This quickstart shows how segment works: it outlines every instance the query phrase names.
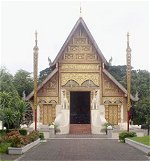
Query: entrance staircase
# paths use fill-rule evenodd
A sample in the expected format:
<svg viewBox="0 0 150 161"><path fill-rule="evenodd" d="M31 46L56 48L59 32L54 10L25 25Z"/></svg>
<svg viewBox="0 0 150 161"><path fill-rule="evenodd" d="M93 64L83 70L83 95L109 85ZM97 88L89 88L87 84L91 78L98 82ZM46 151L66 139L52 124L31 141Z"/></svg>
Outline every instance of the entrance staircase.
<svg viewBox="0 0 150 161"><path fill-rule="evenodd" d="M70 124L70 134L91 134L91 124Z"/></svg>

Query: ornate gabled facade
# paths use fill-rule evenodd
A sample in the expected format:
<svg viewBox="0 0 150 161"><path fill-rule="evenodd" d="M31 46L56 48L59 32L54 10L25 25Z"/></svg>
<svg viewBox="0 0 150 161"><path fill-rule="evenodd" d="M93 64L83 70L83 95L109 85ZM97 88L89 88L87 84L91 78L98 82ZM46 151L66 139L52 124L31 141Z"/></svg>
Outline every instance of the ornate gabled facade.
<svg viewBox="0 0 150 161"><path fill-rule="evenodd" d="M55 68L42 83L42 84L38 86L38 92L37 96L38 104L38 122L41 122L43 124L48 124L54 121L59 127L62 134L71 132L71 124L89 124L91 128L91 133L100 133L103 125L106 121L110 123L115 125L119 125L127 121L127 92L126 90L107 70L108 63L100 50L82 18L80 17L71 32L63 46L52 64ZM33 92L27 96L27 100L33 101ZM131 98L134 101L133 95Z"/></svg>

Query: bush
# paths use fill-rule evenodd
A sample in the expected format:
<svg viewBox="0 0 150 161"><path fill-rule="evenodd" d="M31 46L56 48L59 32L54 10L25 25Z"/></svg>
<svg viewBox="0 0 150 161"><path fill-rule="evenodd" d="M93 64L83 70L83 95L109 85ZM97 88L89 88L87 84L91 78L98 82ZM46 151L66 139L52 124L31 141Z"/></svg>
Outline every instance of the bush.
<svg viewBox="0 0 150 161"><path fill-rule="evenodd" d="M9 143L3 142L5 143L1 143L0 146L0 153L7 153L8 147L12 146L11 145L11 143Z"/></svg>
<svg viewBox="0 0 150 161"><path fill-rule="evenodd" d="M136 137L137 136L135 132L125 132L127 131L119 133L119 138L120 142L126 143L125 142L125 138L132 137Z"/></svg>
<svg viewBox="0 0 150 161"><path fill-rule="evenodd" d="M39 133L39 138L42 140L44 140L44 134L43 133Z"/></svg>
<svg viewBox="0 0 150 161"><path fill-rule="evenodd" d="M32 142L38 139L39 137L39 132L37 131L33 131L28 134L30 135L27 135L28 138L30 142Z"/></svg>
<svg viewBox="0 0 150 161"><path fill-rule="evenodd" d="M21 147L30 143L31 142L32 142L38 139L40 135L38 131L33 131L28 135L24 136L20 134L19 130L14 130L16 131L12 131L8 133L7 133L1 138L0 142L1 144L5 143L9 143L9 146L14 147ZM23 130L23 134L27 133L25 131L27 130ZM42 135L41 136L42 138Z"/></svg>
<svg viewBox="0 0 150 161"><path fill-rule="evenodd" d="M6 134L6 130L0 130L0 137L4 136Z"/></svg>
<svg viewBox="0 0 150 161"><path fill-rule="evenodd" d="M15 134L14 136L12 136L10 141L11 143L11 147L22 147L23 144L24 146L24 141L22 137L19 135L16 136Z"/></svg>
<svg viewBox="0 0 150 161"><path fill-rule="evenodd" d="M27 134L27 130L25 129L19 129L19 133L24 136L28 135Z"/></svg>
<svg viewBox="0 0 150 161"><path fill-rule="evenodd" d="M8 133L7 133L5 137L4 135L4 140L7 142L11 143L11 146L14 147L22 147L20 146L24 145L24 141L22 137L19 132L20 131L12 131Z"/></svg>

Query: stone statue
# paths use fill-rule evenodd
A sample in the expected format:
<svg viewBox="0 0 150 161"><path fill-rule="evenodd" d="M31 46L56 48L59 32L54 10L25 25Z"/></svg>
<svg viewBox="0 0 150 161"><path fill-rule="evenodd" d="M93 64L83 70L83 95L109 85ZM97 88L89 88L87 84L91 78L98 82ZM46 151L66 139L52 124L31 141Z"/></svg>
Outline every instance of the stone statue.
<svg viewBox="0 0 150 161"><path fill-rule="evenodd" d="M99 90L95 90L93 94L92 107L92 109L98 109L99 105L100 105L99 100Z"/></svg>
<svg viewBox="0 0 150 161"><path fill-rule="evenodd" d="M67 91L63 90L61 92L61 104L63 109L68 109L69 104L66 96L66 92Z"/></svg>

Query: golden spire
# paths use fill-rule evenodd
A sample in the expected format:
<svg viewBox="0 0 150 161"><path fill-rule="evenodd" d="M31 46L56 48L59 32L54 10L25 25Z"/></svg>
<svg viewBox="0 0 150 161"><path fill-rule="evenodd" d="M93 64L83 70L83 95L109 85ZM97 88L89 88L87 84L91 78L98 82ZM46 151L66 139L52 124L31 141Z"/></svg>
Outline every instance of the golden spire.
<svg viewBox="0 0 150 161"><path fill-rule="evenodd" d="M35 46L37 46L37 34L38 34L36 30L35 32Z"/></svg>
<svg viewBox="0 0 150 161"><path fill-rule="evenodd" d="M126 52L127 52L126 56L127 70L127 131L129 131L129 127L130 115L131 101L130 102L131 88L131 49L129 45L129 36L130 36L128 31L127 36L127 47Z"/></svg>
<svg viewBox="0 0 150 161"><path fill-rule="evenodd" d="M127 33L127 50L125 51L130 52L131 52L131 49L129 43L129 37L130 35L128 31Z"/></svg>
<svg viewBox="0 0 150 161"><path fill-rule="evenodd" d="M34 118L35 126L35 130L37 130L37 88L38 74L38 49L39 51L37 44L37 31L35 31L35 45L33 49L34 50L33 55L33 64L34 78Z"/></svg>
<svg viewBox="0 0 150 161"><path fill-rule="evenodd" d="M82 17L82 9L81 0L80 3L80 17Z"/></svg>
<svg viewBox="0 0 150 161"><path fill-rule="evenodd" d="M36 30L35 33L35 45L34 50L38 50L37 41L38 43L37 36L38 34Z"/></svg>

